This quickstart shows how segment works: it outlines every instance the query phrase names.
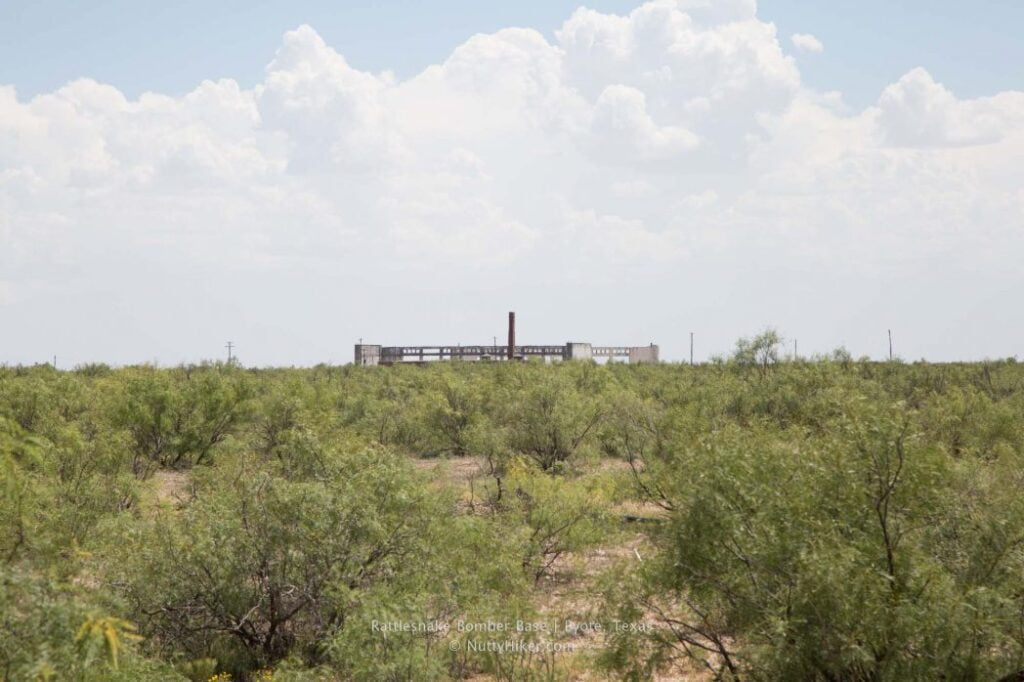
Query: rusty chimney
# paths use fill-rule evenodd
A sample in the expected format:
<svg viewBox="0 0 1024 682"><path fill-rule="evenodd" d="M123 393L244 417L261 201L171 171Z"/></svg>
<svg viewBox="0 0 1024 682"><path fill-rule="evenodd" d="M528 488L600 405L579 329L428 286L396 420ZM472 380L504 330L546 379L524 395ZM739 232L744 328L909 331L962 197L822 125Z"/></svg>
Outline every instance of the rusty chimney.
<svg viewBox="0 0 1024 682"><path fill-rule="evenodd" d="M510 361L514 359L515 349L515 312L510 311L508 314L508 347L507 356Z"/></svg>

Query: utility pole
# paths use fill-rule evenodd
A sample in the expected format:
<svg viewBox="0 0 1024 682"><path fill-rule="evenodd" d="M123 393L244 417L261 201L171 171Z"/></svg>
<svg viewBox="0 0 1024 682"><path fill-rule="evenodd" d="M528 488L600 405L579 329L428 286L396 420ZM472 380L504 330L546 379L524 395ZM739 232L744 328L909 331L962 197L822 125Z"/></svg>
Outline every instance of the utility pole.
<svg viewBox="0 0 1024 682"><path fill-rule="evenodd" d="M794 339L794 350L793 357L794 361L796 361L798 357L798 346L797 341L798 340Z"/></svg>
<svg viewBox="0 0 1024 682"><path fill-rule="evenodd" d="M694 362L694 333L690 331L690 365L693 366Z"/></svg>
<svg viewBox="0 0 1024 682"><path fill-rule="evenodd" d="M231 341L227 341L226 346L228 353L227 365L231 365L233 360L232 351L234 345Z"/></svg>
<svg viewBox="0 0 1024 682"><path fill-rule="evenodd" d="M892 336L891 329L888 330L889 352L889 361L891 362L893 359L893 353Z"/></svg>
<svg viewBox="0 0 1024 682"><path fill-rule="evenodd" d="M53 368L56 369L57 369L57 357L55 354L53 357Z"/></svg>

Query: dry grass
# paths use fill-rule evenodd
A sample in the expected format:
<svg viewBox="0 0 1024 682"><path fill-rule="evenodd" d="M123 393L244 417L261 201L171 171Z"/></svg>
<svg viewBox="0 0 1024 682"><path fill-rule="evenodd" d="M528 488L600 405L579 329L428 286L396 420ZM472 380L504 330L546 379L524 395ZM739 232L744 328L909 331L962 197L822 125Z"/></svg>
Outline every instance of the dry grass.
<svg viewBox="0 0 1024 682"><path fill-rule="evenodd" d="M152 477L151 481L153 493L158 504L179 507L186 505L192 499L191 482L191 477L189 473L184 471L176 471L158 470Z"/></svg>

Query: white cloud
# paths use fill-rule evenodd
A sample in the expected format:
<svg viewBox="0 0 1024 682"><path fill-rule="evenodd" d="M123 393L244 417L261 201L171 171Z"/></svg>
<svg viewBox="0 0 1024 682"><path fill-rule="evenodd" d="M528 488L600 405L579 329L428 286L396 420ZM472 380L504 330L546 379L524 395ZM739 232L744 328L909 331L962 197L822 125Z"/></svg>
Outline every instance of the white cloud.
<svg viewBox="0 0 1024 682"><path fill-rule="evenodd" d="M647 111L645 94L638 89L622 85L609 85L599 96L594 108L592 132L595 156L607 155L621 163L634 164L646 161L671 161L699 145L699 136L681 127L673 126L657 126Z"/></svg>
<svg viewBox="0 0 1024 682"><path fill-rule="evenodd" d="M791 37L791 41L794 47L803 52L816 53L820 53L824 51L824 46L820 39L811 34L794 33Z"/></svg>
<svg viewBox="0 0 1024 682"><path fill-rule="evenodd" d="M960 100L922 68L916 68L885 89L878 102L880 128L887 141L898 146L951 146L985 144L999 141L1006 135L1018 130L1024 122L1024 92L1005 92L995 96L973 100Z"/></svg>
<svg viewBox="0 0 1024 682"><path fill-rule="evenodd" d="M0 300L47 301L83 309L113 301L129 312L177 289L164 281L126 280L133 266L171 278L185 291L236 290L239 276L258 288L271 276L284 278L280 295L290 300L332 288L398 308L425 285L461 292L486 287L486 301L550 301L547 293L569 283L626 280L614 290L632 301L641 276L655 291L672 291L701 268L724 289L764 290L757 268L799 269L807 291L833 286L835 272L854 272L869 281L902 268L927 278L931 263L984 261L997 271L1014 267L1024 252L1020 229L1024 212L1024 92L1006 92L974 100L960 99L919 68L883 90L875 107L847 113L838 93L818 93L802 85L796 62L784 53L774 26L756 17L754 0L655 0L622 17L582 8L569 16L551 43L533 29L508 29L468 39L445 59L407 80L357 70L307 25L286 33L260 84L249 90L231 80L205 81L182 97L149 93L131 101L113 87L84 79L32 99L19 98L11 86L0 89ZM800 51L821 51L820 40L800 33L790 39ZM740 303L729 315L762 314ZM657 315L657 299L636 308ZM337 304L355 316L361 303Z"/></svg>

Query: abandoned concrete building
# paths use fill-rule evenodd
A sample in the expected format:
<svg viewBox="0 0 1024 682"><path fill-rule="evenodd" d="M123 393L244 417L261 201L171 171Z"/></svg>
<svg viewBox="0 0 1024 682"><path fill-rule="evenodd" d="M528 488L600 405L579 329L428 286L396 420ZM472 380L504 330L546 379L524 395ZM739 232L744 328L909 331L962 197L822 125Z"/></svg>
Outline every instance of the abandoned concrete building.
<svg viewBox="0 0 1024 682"><path fill-rule="evenodd" d="M433 361L520 361L532 358L539 358L546 361L560 360L625 359L630 363L657 363L659 359L659 347L652 343L646 346L599 346L583 342L570 342L554 345L516 345L515 312L509 312L508 344L502 345L388 346L360 343L355 345L354 364L366 366L389 365L404 363L421 363Z"/></svg>

